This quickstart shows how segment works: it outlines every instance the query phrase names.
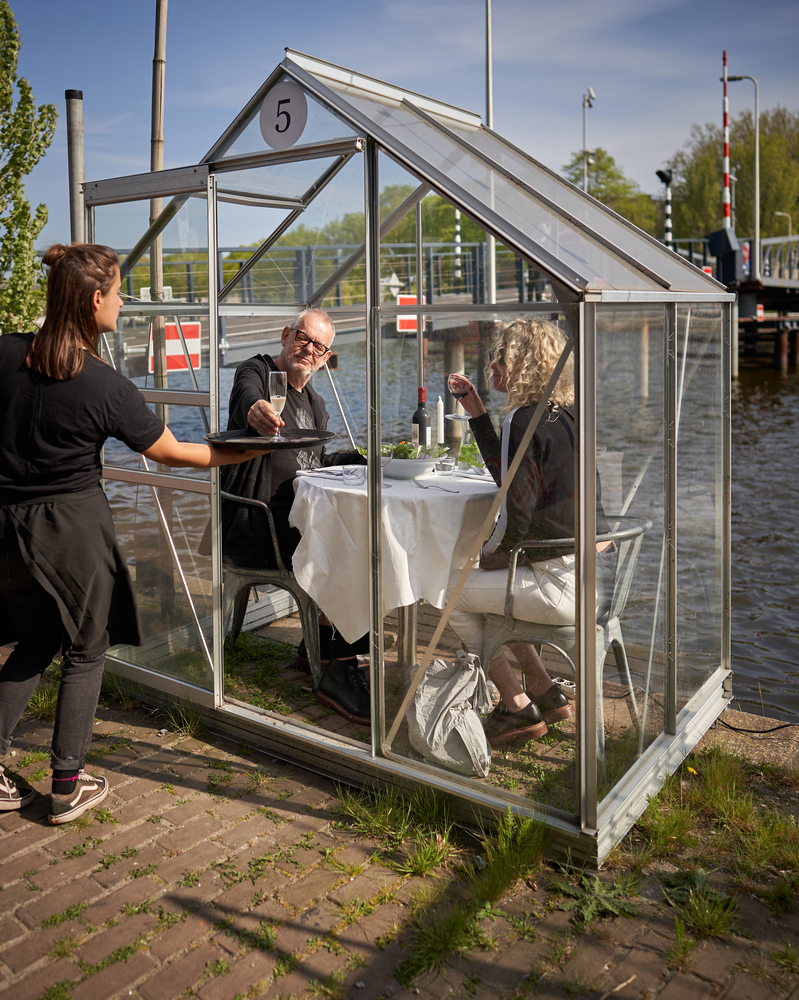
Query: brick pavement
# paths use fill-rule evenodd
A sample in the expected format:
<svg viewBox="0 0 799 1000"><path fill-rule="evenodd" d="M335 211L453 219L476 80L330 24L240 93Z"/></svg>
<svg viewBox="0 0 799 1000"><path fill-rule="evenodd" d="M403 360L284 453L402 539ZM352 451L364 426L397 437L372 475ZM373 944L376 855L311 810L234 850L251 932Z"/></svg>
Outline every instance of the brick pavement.
<svg viewBox="0 0 799 1000"><path fill-rule="evenodd" d="M790 977L774 962L773 951L789 945L799 953L799 916L775 919L760 901L740 896L740 936L700 947L680 969L668 961L674 940L674 922L653 878L642 889L638 917L604 921L579 934L564 912L547 907L550 894L545 871L536 884L521 885L484 924L495 946L452 958L440 974L427 973L405 988L394 977L410 933L406 927L413 895L435 879L406 879L381 864L375 846L336 822L334 783L225 740L161 735L147 716L100 708L89 769L108 776L112 790L102 808L65 827L48 827L45 796L22 813L0 813L0 1000L166 1000L189 995L205 1000L318 997L501 1000L531 996L601 1000L734 1000L799 999L799 974ZM17 733L11 768L51 739L48 725L26 721ZM27 777L44 767L40 761L17 769ZM48 791L49 773L33 783L42 793Z"/></svg>

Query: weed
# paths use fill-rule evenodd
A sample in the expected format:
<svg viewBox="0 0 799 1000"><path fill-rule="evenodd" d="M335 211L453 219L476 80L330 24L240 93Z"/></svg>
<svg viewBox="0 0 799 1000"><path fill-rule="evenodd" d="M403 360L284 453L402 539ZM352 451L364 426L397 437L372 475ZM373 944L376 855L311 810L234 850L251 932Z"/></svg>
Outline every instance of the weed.
<svg viewBox="0 0 799 1000"><path fill-rule="evenodd" d="M479 878L473 880L473 898L478 903L495 900L518 880L528 877L539 865L544 855L549 835L544 825L531 819L516 816L508 809L497 824L496 829L485 835L484 852L487 864L486 869Z"/></svg>
<svg viewBox="0 0 799 1000"><path fill-rule="evenodd" d="M63 853L66 858L76 858L84 856L88 852L84 844L79 844L70 849L64 851Z"/></svg>
<svg viewBox="0 0 799 1000"><path fill-rule="evenodd" d="M368 866L368 863L352 864L341 861L335 857L329 858L329 867L335 871L338 871L350 878L353 878L365 871Z"/></svg>
<svg viewBox="0 0 799 1000"><path fill-rule="evenodd" d="M60 924L69 920L77 919L88 906L87 902L80 902L61 912L53 915L42 922L42 928L45 929Z"/></svg>
<svg viewBox="0 0 799 1000"><path fill-rule="evenodd" d="M77 983L68 979L64 979L49 987L40 995L39 1000L71 1000L71 990Z"/></svg>
<svg viewBox="0 0 799 1000"><path fill-rule="evenodd" d="M566 980L561 984L561 989L568 995L581 997L586 996L592 991L589 980L581 976L576 976L572 979Z"/></svg>
<svg viewBox="0 0 799 1000"><path fill-rule="evenodd" d="M166 911L163 906L159 906L157 926L158 931L168 929L176 924L185 920L188 912L170 911Z"/></svg>
<svg viewBox="0 0 799 1000"><path fill-rule="evenodd" d="M34 763L40 763L49 761L50 757L50 753L43 750L33 750L26 754L20 761L18 765L19 768L24 768Z"/></svg>
<svg viewBox="0 0 799 1000"><path fill-rule="evenodd" d="M153 815L148 818L148 822L155 824L160 824L163 818L159 815Z"/></svg>
<svg viewBox="0 0 799 1000"><path fill-rule="evenodd" d="M446 887L443 883L439 885L432 885L423 887L414 894L407 903L407 907L410 918L414 920L425 913L429 911L442 899L446 892Z"/></svg>
<svg viewBox="0 0 799 1000"><path fill-rule="evenodd" d="M262 951L274 951L278 932L278 926L274 922L267 918L261 920L258 928L248 933L247 937L252 946Z"/></svg>
<svg viewBox="0 0 799 1000"><path fill-rule="evenodd" d="M163 783L160 788L165 791L169 794L173 796L177 794L172 784L170 783Z"/></svg>
<svg viewBox="0 0 799 1000"><path fill-rule="evenodd" d="M299 960L296 956L281 954L278 958L274 970L274 978L276 979L288 974L296 969L299 964Z"/></svg>
<svg viewBox="0 0 799 1000"><path fill-rule="evenodd" d="M45 767L39 767L34 770L28 775L27 780L30 783L35 783L43 780L49 774L49 769Z"/></svg>
<svg viewBox="0 0 799 1000"><path fill-rule="evenodd" d="M121 676L106 670L103 677L103 687L110 699L116 703L125 711L130 711L140 706L141 692L141 685Z"/></svg>
<svg viewBox="0 0 799 1000"><path fill-rule="evenodd" d="M469 973L464 979L461 984L461 987L465 995L474 997L481 982L481 979L479 975L475 973Z"/></svg>
<svg viewBox="0 0 799 1000"><path fill-rule="evenodd" d="M149 914L152 909L152 899L148 899L139 904L124 904L121 910L122 913L127 916L132 916L140 914Z"/></svg>
<svg viewBox="0 0 799 1000"><path fill-rule="evenodd" d="M772 951L771 956L778 965L785 971L792 975L799 975L799 951L788 942L784 948Z"/></svg>
<svg viewBox="0 0 799 1000"><path fill-rule="evenodd" d="M203 721L202 710L192 702L181 699L177 704L166 703L160 710L162 715L172 730L182 736L193 737L200 733L203 728Z"/></svg>
<svg viewBox="0 0 799 1000"><path fill-rule="evenodd" d="M233 772L232 762L215 759L205 759L205 766L211 769L224 771L227 772Z"/></svg>
<svg viewBox="0 0 799 1000"><path fill-rule="evenodd" d="M402 986L409 986L418 975L426 970L441 971L451 953L461 954L478 948L488 950L493 947L495 942L482 927L473 908L458 906L446 914L432 915L419 926L408 948L408 955L400 964L394 974Z"/></svg>
<svg viewBox="0 0 799 1000"><path fill-rule="evenodd" d="M43 681L35 690L27 705L27 709L36 719L44 720L54 720L58 694L58 686L47 681Z"/></svg>
<svg viewBox="0 0 799 1000"><path fill-rule="evenodd" d="M99 822L104 824L105 823L118 824L118 820L114 817L109 809L105 807L100 807L95 809L94 810L94 818Z"/></svg>
<svg viewBox="0 0 799 1000"><path fill-rule="evenodd" d="M78 959L78 965L85 978L89 977L112 965L126 961L141 948L145 940L142 934L132 943L121 947L112 952L98 963L90 964L82 960Z"/></svg>
<svg viewBox="0 0 799 1000"><path fill-rule="evenodd" d="M424 831L416 834L413 841L414 845L402 861L389 863L390 867L401 874L411 876L423 876L431 872L446 861L453 852L453 847L448 838L449 830L445 834L437 833L432 840L428 832Z"/></svg>
<svg viewBox="0 0 799 1000"><path fill-rule="evenodd" d="M209 977L215 977L226 974L230 971L231 966L231 962L221 959L219 959L212 963L207 961L206 968L208 971Z"/></svg>
<svg viewBox="0 0 799 1000"><path fill-rule="evenodd" d="M94 872L98 872L102 870L107 870L114 864L121 860L121 855L108 853L104 855L100 861L99 866Z"/></svg>
<svg viewBox="0 0 799 1000"><path fill-rule="evenodd" d="M691 928L702 938L718 937L723 938L731 936L736 919L737 901L724 892L714 889L707 880L707 874L702 868L695 873L679 873L664 880L670 888L664 888L664 893L669 903L677 912L687 926Z"/></svg>
<svg viewBox="0 0 799 1000"><path fill-rule="evenodd" d="M797 889L799 891L799 875L794 872L782 872L762 896L769 905L776 916L781 916L791 912L795 909Z"/></svg>
<svg viewBox="0 0 799 1000"><path fill-rule="evenodd" d="M509 917L510 921L516 932L521 939L531 943L536 940L535 924L529 914L525 914L520 917Z"/></svg>
<svg viewBox="0 0 799 1000"><path fill-rule="evenodd" d="M336 812L345 818L354 829L363 836L383 842L389 847L398 847L408 835L414 822L410 803L395 789L381 789L370 795L365 792L339 787L337 791L340 799Z"/></svg>
<svg viewBox="0 0 799 1000"><path fill-rule="evenodd" d="M136 879L147 876L154 873L158 867L158 863L153 863L141 868L134 868L130 873L131 878Z"/></svg>
<svg viewBox="0 0 799 1000"><path fill-rule="evenodd" d="M309 981L306 987L309 995L314 996L335 998L333 1000L342 1000L346 995L346 990L344 984L348 971L347 969L338 969L321 982L314 980Z"/></svg>
<svg viewBox="0 0 799 1000"><path fill-rule="evenodd" d="M27 870L22 873L22 878L31 878L37 874L39 870L37 869L30 869L32 870Z"/></svg>
<svg viewBox="0 0 799 1000"><path fill-rule="evenodd" d="M675 944L665 952L665 956L670 965L674 965L681 971L685 968L688 960L694 952L697 946L698 942L687 934L685 923L678 918L675 918Z"/></svg>
<svg viewBox="0 0 799 1000"><path fill-rule="evenodd" d="M200 874L193 870L184 871L182 878L177 882L177 886L186 888L195 886L200 883Z"/></svg>
<svg viewBox="0 0 799 1000"><path fill-rule="evenodd" d="M83 935L71 935L55 942L48 952L48 955L52 958L63 958L71 956L80 946L85 939Z"/></svg>
<svg viewBox="0 0 799 1000"><path fill-rule="evenodd" d="M374 910L374 906L367 901L362 901L356 897L356 898L350 901L336 901L336 905L340 908L347 925L357 922L358 920L371 914Z"/></svg>
<svg viewBox="0 0 799 1000"><path fill-rule="evenodd" d="M399 932L399 924L395 924L382 935L380 935L375 938L375 944L378 949L384 950L396 940Z"/></svg>

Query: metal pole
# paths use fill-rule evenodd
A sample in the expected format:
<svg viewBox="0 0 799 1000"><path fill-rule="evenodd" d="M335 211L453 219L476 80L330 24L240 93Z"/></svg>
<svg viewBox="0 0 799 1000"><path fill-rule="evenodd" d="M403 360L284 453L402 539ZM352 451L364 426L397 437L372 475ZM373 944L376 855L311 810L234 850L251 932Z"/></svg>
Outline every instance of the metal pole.
<svg viewBox="0 0 799 1000"><path fill-rule="evenodd" d="M489 129L493 128L493 94L492 59L491 4L491 0L486 0L486 125ZM496 302L496 243L494 235L487 232L486 237L486 301L492 304ZM493 209L493 173L491 179L491 206Z"/></svg>
<svg viewBox="0 0 799 1000"><path fill-rule="evenodd" d="M724 49L723 56L723 171L723 228L730 228L731 224L730 211L729 151L729 110L727 64L727 51Z"/></svg>
<svg viewBox="0 0 799 1000"><path fill-rule="evenodd" d="M159 171L163 169L164 153L163 125L164 111L164 90L167 14L168 0L157 0L156 7L155 39L153 65L151 122L151 146L150 171ZM158 314L153 321L154 385L158 388L167 388L166 347L163 315ZM163 267L162 238L159 234L150 247L150 293L152 301L163 302ZM163 205L162 199L157 198L150 201L150 224L152 225L161 213ZM158 404L155 410L166 423L168 418L165 406Z"/></svg>
<svg viewBox="0 0 799 1000"><path fill-rule="evenodd" d="M742 75L726 77L726 51L725 54L725 96L726 94L726 80L733 82L747 79L753 82L755 90L755 153L754 176L754 234L753 245L754 267L753 277L755 281L761 281L760 238L760 142L759 113L759 87L758 82L752 75ZM728 145L729 131L727 127L726 132L725 148L728 153ZM729 171L729 160L727 155L726 164L726 170ZM727 198L729 198L729 193L727 189ZM725 218L725 225L729 224Z"/></svg>
<svg viewBox="0 0 799 1000"><path fill-rule="evenodd" d="M588 188L588 167L587 136L587 118L588 98L586 94L583 95L583 189L587 194Z"/></svg>
<svg viewBox="0 0 799 1000"><path fill-rule="evenodd" d="M85 211L82 185L85 181L83 127L83 95L81 90L66 90L67 138L70 220L71 242L85 243Z"/></svg>

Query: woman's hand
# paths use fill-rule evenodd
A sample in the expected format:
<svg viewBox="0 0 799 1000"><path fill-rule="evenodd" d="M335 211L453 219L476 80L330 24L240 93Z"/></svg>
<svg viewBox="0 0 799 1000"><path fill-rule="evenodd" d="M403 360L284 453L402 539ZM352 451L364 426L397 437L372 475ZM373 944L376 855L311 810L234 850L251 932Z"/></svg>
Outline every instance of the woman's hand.
<svg viewBox="0 0 799 1000"><path fill-rule="evenodd" d="M248 411L247 419L250 426L264 436L273 436L279 433L280 428L284 426L284 422L268 401L261 399L255 402Z"/></svg>
<svg viewBox="0 0 799 1000"><path fill-rule="evenodd" d="M466 393L458 401L460 402L467 414L471 417L478 417L486 412L485 408L477 392L476 388L465 375L457 374L452 374L449 379L450 385L450 391Z"/></svg>

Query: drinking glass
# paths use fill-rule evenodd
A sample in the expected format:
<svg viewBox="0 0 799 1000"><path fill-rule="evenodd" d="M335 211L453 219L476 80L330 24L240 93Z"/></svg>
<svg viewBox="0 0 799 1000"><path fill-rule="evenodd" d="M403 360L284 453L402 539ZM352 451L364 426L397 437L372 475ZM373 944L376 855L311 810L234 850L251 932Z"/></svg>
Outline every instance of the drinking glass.
<svg viewBox="0 0 799 1000"><path fill-rule="evenodd" d="M272 407L278 414L282 413L286 401L287 387L287 373L282 371L270 371L269 376L269 402ZM278 431L274 436L274 441L282 441L286 440Z"/></svg>

